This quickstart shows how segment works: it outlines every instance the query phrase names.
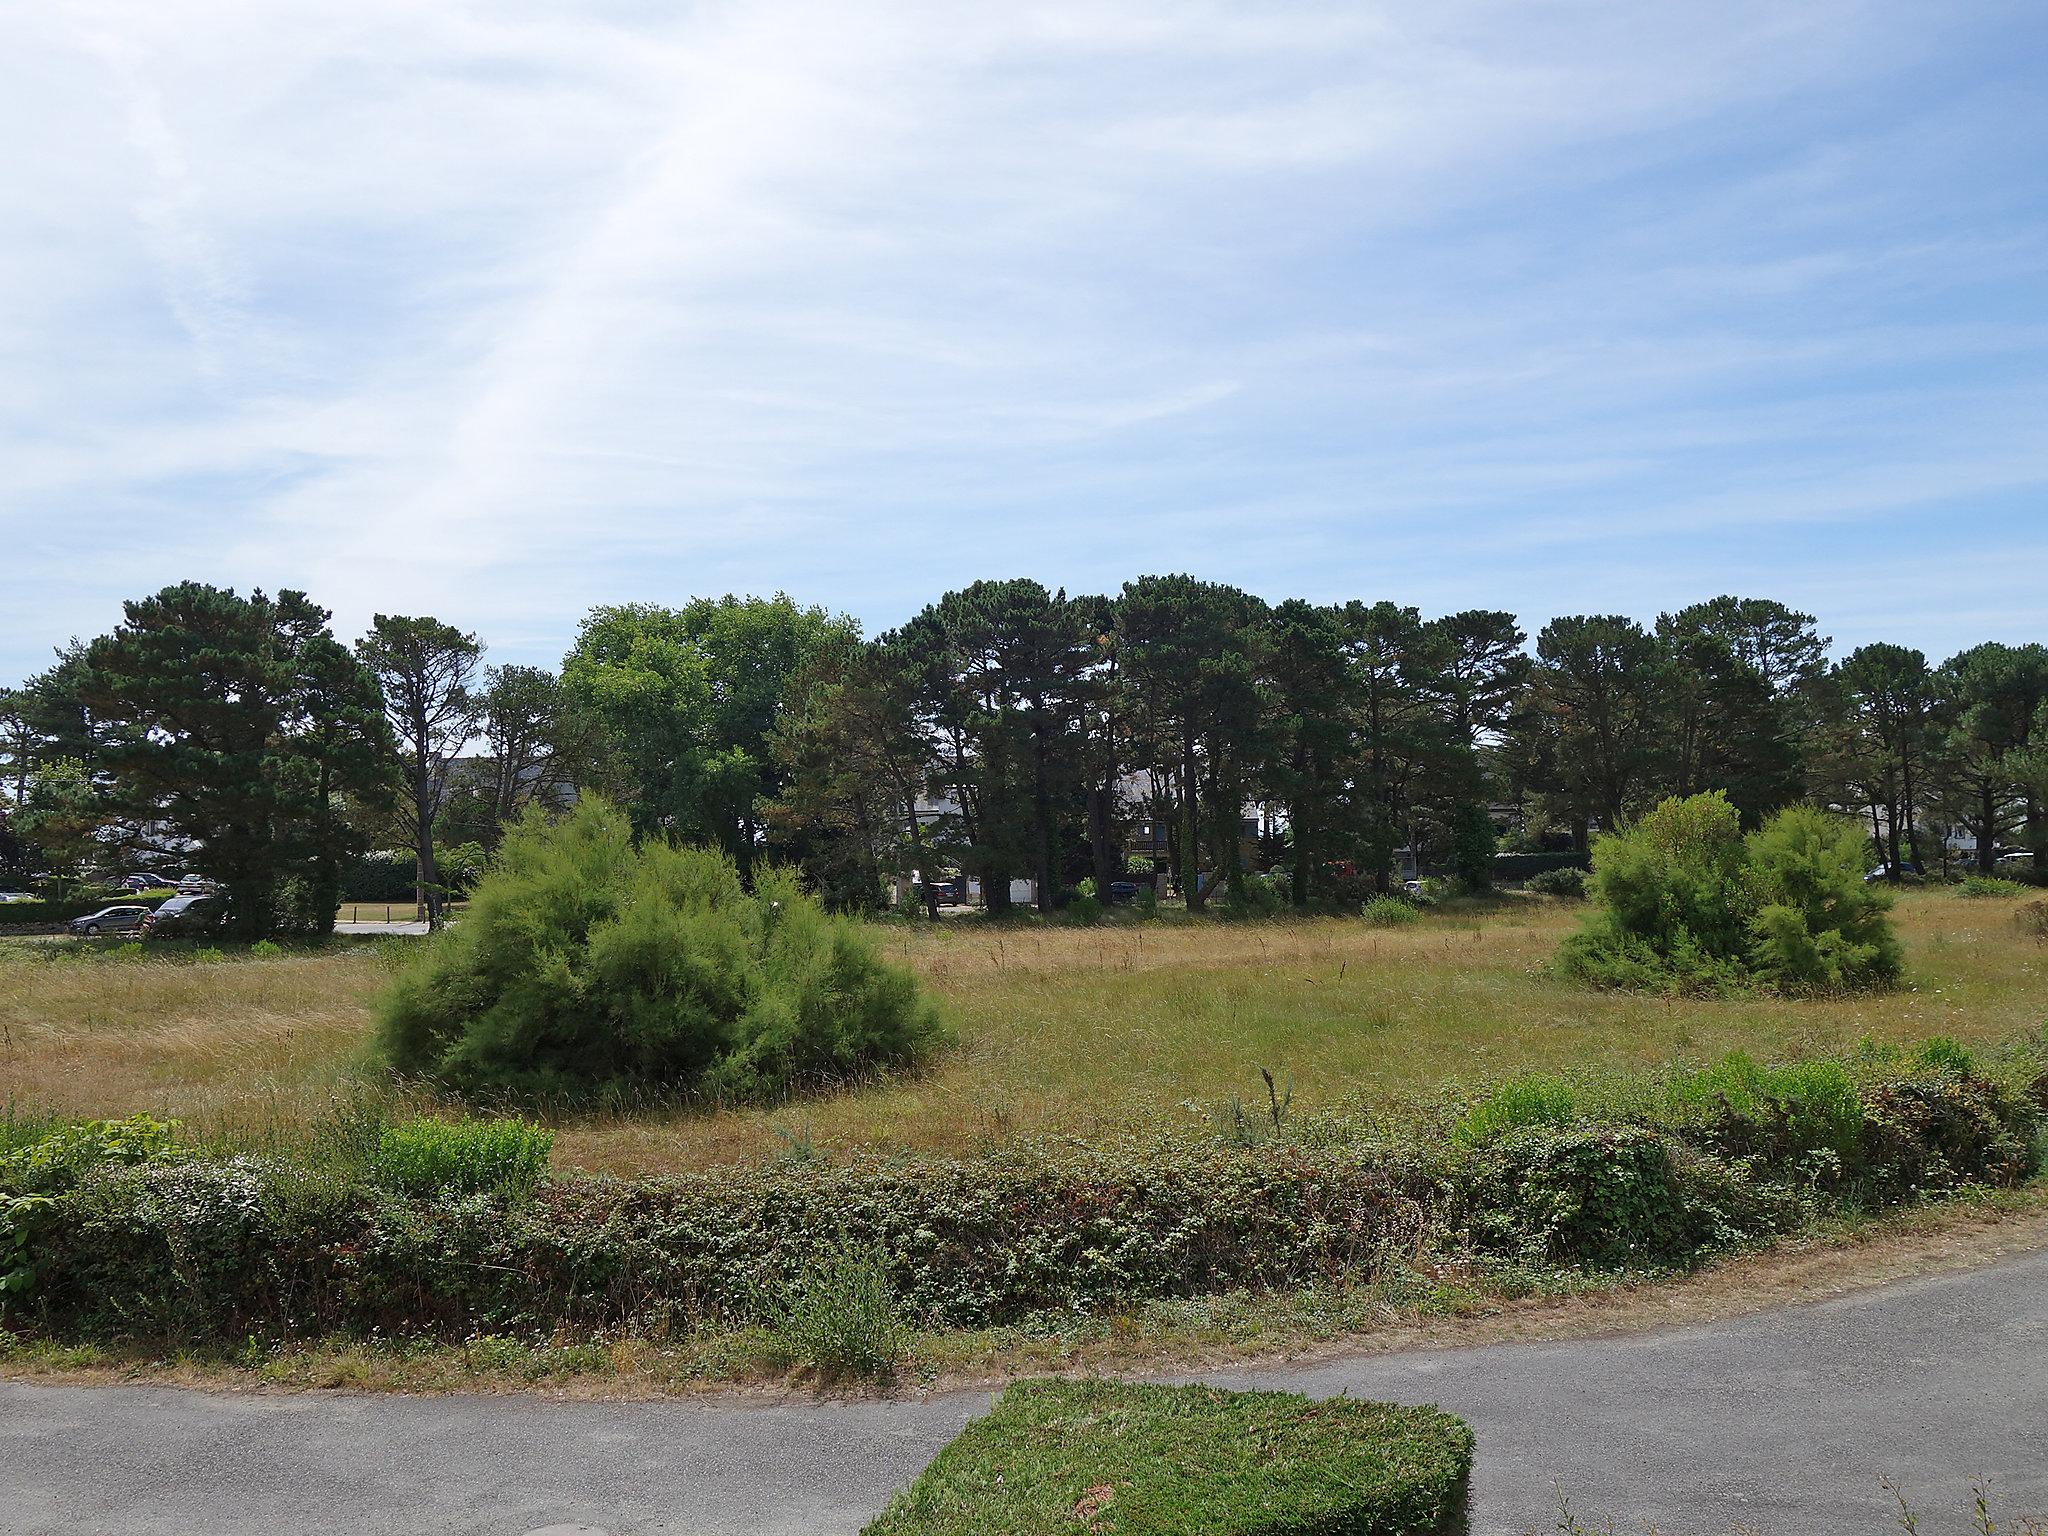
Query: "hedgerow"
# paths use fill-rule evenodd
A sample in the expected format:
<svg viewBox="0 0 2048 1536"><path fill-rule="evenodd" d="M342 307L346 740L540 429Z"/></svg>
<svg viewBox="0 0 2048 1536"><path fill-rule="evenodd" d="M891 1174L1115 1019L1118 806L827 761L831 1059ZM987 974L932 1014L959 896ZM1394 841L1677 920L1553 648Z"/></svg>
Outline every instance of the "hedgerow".
<svg viewBox="0 0 2048 1536"><path fill-rule="evenodd" d="M202 1157L148 1136L140 1149L38 1155L50 1132L0 1159L0 1195L40 1201L19 1215L33 1277L10 1290L9 1324L63 1337L188 1339L430 1333L452 1336L789 1322L793 1306L823 1295L834 1255L857 1258L860 1276L833 1272L868 1340L847 1361L881 1355L894 1326L976 1327L1120 1309L1155 1299L1395 1278L1439 1260L1599 1271L1682 1268L1717 1250L1792 1229L1822 1211L1871 1209L1972 1184L2011 1185L2039 1168L2048 1072L1905 1057L1859 1062L1851 1096L1827 1066L1763 1069L1737 1059L1637 1097L1656 1111L1603 1121L1550 1095L1525 1096L1537 1112L1464 1116L1458 1132L1292 1136L1246 1144L1188 1135L1097 1147L1025 1140L968 1160L764 1165L682 1177L396 1180L337 1162L322 1170L274 1159ZM62 1165L61 1179L20 1172ZM834 1344L803 1345L824 1361Z"/></svg>

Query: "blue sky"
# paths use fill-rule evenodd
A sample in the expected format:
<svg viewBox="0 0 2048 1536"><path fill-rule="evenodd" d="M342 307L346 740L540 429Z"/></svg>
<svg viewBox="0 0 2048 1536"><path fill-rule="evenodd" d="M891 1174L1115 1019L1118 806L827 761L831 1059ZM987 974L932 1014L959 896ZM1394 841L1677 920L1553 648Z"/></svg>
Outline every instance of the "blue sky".
<svg viewBox="0 0 2048 1536"><path fill-rule="evenodd" d="M1943 655L1979 639L2048 636L2048 12L2034 2L1210 5L1174 0L1001 5L435 3L406 0L54 0L11 17L0 95L0 682L37 668L54 642L110 628L122 600L181 578L310 590L352 637L375 611L432 612L479 631L497 661L555 661L591 603L781 589L887 628L953 584L1020 573L1080 591L1177 568L1280 595L1514 609L1532 629L1557 612L1655 612L1723 591L1777 596L1814 611L1840 647L1888 637Z"/></svg>

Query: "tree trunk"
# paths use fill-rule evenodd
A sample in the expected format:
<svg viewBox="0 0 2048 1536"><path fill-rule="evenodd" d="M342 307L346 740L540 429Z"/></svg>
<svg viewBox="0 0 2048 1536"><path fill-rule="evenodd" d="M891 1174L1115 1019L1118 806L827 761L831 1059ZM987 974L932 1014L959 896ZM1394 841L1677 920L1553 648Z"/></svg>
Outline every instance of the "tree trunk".
<svg viewBox="0 0 2048 1536"><path fill-rule="evenodd" d="M1053 832L1051 822L1048 755L1044 726L1045 707L1042 696L1033 698L1033 822L1035 863L1038 882L1035 905L1041 914L1050 914L1057 904L1054 873Z"/></svg>
<svg viewBox="0 0 2048 1536"><path fill-rule="evenodd" d="M1996 873L1996 831L1998 823L1997 792L1988 780L1980 786L1980 821L1977 833L1976 863L1980 874L1991 875Z"/></svg>
<svg viewBox="0 0 2048 1536"><path fill-rule="evenodd" d="M433 845L432 786L430 765L425 753L420 753L415 760L415 837L417 910L427 921L430 931L438 931L442 925L442 904L438 869Z"/></svg>
<svg viewBox="0 0 2048 1536"><path fill-rule="evenodd" d="M1192 726L1183 731L1181 775L1181 818L1182 822L1181 883L1185 903L1189 912L1201 912L1206 906L1206 894L1201 887L1199 819L1199 788L1195 770L1194 741Z"/></svg>
<svg viewBox="0 0 2048 1536"><path fill-rule="evenodd" d="M1112 791L1097 786L1089 789L1087 797L1087 812L1092 866L1100 898L1107 901L1109 885L1120 875L1110 833L1109 801Z"/></svg>

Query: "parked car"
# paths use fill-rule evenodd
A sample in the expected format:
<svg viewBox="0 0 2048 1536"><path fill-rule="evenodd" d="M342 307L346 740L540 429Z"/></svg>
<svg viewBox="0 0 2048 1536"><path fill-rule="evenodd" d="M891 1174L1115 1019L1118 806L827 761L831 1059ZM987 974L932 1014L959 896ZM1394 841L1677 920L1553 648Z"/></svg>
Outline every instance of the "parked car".
<svg viewBox="0 0 2048 1536"><path fill-rule="evenodd" d="M178 878L177 889L182 894L205 894L214 892L219 889L217 882L196 873L186 873Z"/></svg>
<svg viewBox="0 0 2048 1536"><path fill-rule="evenodd" d="M72 934L82 937L97 937L105 933L139 931L152 909L140 905L116 904L105 908L98 912L74 919L69 924Z"/></svg>
<svg viewBox="0 0 2048 1536"><path fill-rule="evenodd" d="M130 873L119 882L125 889L137 892L173 888L177 882L172 877L142 873Z"/></svg>
<svg viewBox="0 0 2048 1536"><path fill-rule="evenodd" d="M1890 863L1882 863L1863 877L1866 883L1874 882L1893 878ZM1923 872L1918 864L1910 861L1903 861L1899 867L1901 878L1918 880L1923 877Z"/></svg>
<svg viewBox="0 0 2048 1536"><path fill-rule="evenodd" d="M22 903L35 901L40 899L30 893L10 891L0 891L0 904Z"/></svg>
<svg viewBox="0 0 2048 1536"><path fill-rule="evenodd" d="M180 894L166 901L144 920L141 931L148 937L188 936L208 932L219 926L226 914L226 901L217 894Z"/></svg>
<svg viewBox="0 0 2048 1536"><path fill-rule="evenodd" d="M1129 880L1116 880L1109 883L1107 887L1107 898L1113 904L1130 904L1136 901L1139 889L1137 883Z"/></svg>
<svg viewBox="0 0 2048 1536"><path fill-rule="evenodd" d="M929 889L932 897L938 905L950 906L960 904L962 897L962 887L960 881L953 879L943 879L929 882Z"/></svg>

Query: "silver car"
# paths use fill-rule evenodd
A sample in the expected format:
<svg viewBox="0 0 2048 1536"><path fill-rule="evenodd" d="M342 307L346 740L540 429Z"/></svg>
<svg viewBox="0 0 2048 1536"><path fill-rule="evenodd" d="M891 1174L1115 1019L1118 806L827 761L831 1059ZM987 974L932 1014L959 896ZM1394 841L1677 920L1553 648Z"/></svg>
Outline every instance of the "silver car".
<svg viewBox="0 0 2048 1536"><path fill-rule="evenodd" d="M98 912L74 919L70 923L70 931L75 935L83 937L97 937L104 933L110 933L139 930L152 909L146 906L121 904L109 906Z"/></svg>

